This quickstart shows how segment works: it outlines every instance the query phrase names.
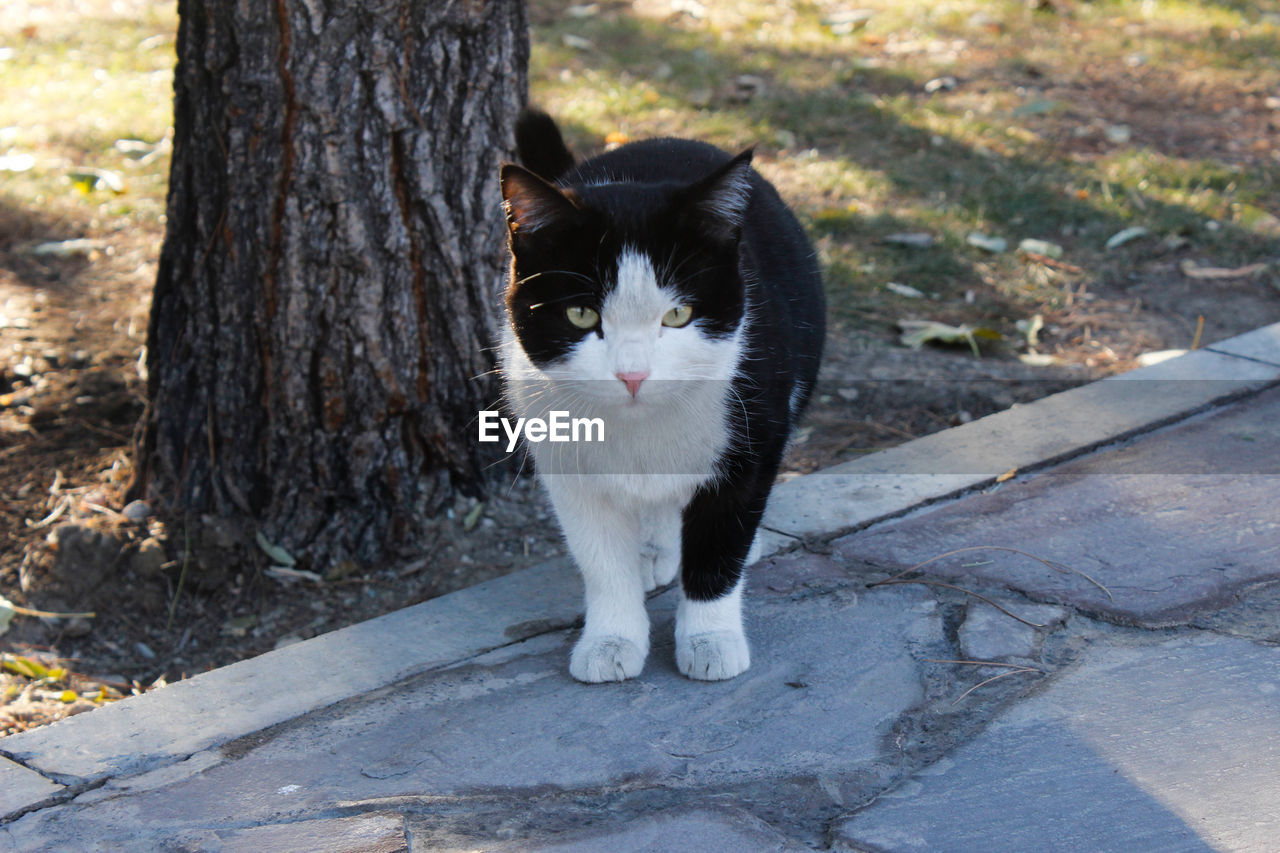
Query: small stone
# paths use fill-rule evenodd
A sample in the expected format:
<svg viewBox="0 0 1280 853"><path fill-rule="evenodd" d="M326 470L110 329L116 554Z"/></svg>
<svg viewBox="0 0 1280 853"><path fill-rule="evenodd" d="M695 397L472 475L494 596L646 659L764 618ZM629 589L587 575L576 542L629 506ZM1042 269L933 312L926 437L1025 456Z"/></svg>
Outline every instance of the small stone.
<svg viewBox="0 0 1280 853"><path fill-rule="evenodd" d="M1132 129L1126 125L1112 125L1105 128L1104 133L1107 140L1114 144L1125 144L1131 141L1132 137Z"/></svg>
<svg viewBox="0 0 1280 853"><path fill-rule="evenodd" d="M126 505L121 512L129 521L137 523L143 522L152 516L152 512L149 506L145 501L139 500L135 500Z"/></svg>

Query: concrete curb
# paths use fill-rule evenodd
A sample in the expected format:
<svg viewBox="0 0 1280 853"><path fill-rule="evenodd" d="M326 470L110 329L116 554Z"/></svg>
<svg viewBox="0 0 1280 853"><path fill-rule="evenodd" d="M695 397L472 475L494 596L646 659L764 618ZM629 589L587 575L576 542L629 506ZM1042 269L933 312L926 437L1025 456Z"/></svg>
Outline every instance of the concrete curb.
<svg viewBox="0 0 1280 853"><path fill-rule="evenodd" d="M431 670L440 669L536 635L570 626L581 615L580 583L569 560L559 559L202 675L44 728L0 739L0 779L0 823L52 800L66 799L109 778L141 774L355 696ZM1151 429L1280 381L1280 323L1158 365L1069 391L777 486L766 519L765 554L776 553L804 538L830 537L984 485L1012 469L1032 470Z"/></svg>
<svg viewBox="0 0 1280 853"><path fill-rule="evenodd" d="M1280 381L1280 323L1171 360L1073 389L782 484L773 490L763 524L772 531L799 538L829 536L858 529L925 504L993 483L1002 474L1047 466L1188 416L1209 407Z"/></svg>

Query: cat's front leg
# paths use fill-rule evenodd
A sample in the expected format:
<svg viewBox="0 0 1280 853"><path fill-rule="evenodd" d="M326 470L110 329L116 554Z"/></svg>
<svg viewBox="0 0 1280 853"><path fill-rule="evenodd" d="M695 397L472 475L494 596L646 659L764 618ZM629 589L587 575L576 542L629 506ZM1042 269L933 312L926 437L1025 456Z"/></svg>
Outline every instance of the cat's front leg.
<svg viewBox="0 0 1280 853"><path fill-rule="evenodd" d="M755 533L763 510L765 495L735 496L729 486L700 489L684 512L681 579L682 595L677 609L675 634L677 667L688 677L701 680L722 680L735 677L750 667L750 653L744 630L742 612L743 566L754 546Z"/></svg>
<svg viewBox="0 0 1280 853"><path fill-rule="evenodd" d="M750 667L750 654L742 620L742 588L744 583L741 575L736 584L724 596L708 601L691 600L687 595L683 595L677 609L675 641L677 667L686 676L700 680L721 680L733 678Z"/></svg>
<svg viewBox="0 0 1280 853"><path fill-rule="evenodd" d="M601 495L588 492L572 479L551 476L544 479L571 553L584 579L586 617L583 631L570 656L570 673L576 680L592 683L624 680L641 673L649 648L649 622L645 606L645 591L639 570L640 532L634 516Z"/></svg>

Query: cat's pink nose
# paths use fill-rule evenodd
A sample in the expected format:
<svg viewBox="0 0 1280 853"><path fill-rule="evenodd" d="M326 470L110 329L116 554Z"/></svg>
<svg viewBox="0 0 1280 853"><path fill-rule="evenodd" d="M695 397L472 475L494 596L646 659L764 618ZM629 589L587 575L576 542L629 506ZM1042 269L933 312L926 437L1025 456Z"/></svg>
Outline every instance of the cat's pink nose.
<svg viewBox="0 0 1280 853"><path fill-rule="evenodd" d="M640 385L649 375L649 371L637 371L633 372L620 372L615 374L626 386L630 394L633 398L637 395Z"/></svg>

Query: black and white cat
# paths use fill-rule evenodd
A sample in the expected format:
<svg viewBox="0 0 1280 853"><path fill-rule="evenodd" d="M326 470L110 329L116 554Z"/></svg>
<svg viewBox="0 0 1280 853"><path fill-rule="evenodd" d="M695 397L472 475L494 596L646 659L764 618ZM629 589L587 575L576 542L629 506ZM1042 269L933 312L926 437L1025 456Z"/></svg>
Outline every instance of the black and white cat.
<svg viewBox="0 0 1280 853"><path fill-rule="evenodd" d="M618 681L638 675L650 648L645 593L680 576L682 594L676 616L676 661L685 676L709 680L733 678L750 666L742 619L743 566L756 558L754 540L785 446L816 380L824 333L824 301L814 252L795 218L772 187L751 168L751 151L733 157L707 144L674 138L635 142L576 165L554 122L543 113L528 110L518 122L517 145L522 166L506 164L500 172L514 262L506 299L509 323L503 342L502 367L509 405L517 416L540 419L557 410L604 421L605 441L527 444L585 584L586 626L570 657L570 673L583 682Z"/></svg>

